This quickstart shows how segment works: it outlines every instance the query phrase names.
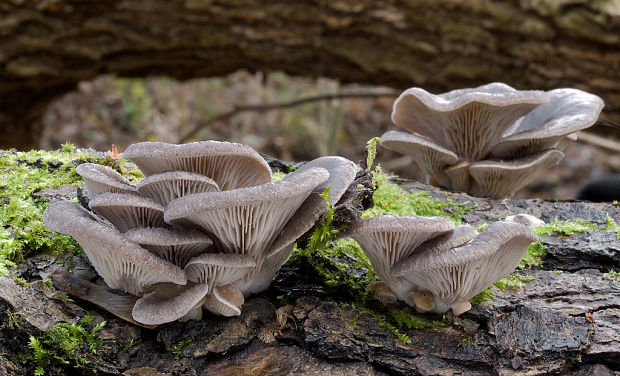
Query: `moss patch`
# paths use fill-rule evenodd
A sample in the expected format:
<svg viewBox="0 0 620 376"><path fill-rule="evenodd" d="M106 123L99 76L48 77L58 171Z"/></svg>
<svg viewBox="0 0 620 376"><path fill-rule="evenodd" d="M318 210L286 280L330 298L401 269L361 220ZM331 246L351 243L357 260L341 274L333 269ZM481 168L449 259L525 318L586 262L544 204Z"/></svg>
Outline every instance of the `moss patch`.
<svg viewBox="0 0 620 376"><path fill-rule="evenodd" d="M576 233L584 232L588 230L596 230L600 228L596 225L586 221L581 220L569 221L561 221L556 218L553 222L547 223L543 225L537 226L533 228L538 236L558 234L565 235L570 235Z"/></svg>
<svg viewBox="0 0 620 376"><path fill-rule="evenodd" d="M141 176L135 165L113 159L101 153L89 150L77 149L72 145L67 143L60 150L48 152L35 150L27 152L8 151L0 152L0 200L4 209L0 212L0 274L6 274L9 267L14 267L16 263L22 262L24 257L40 253L47 253L57 255L79 253L80 246L70 237L58 234L54 235L43 225L42 214L49 201L45 198L37 197L36 193L46 188L70 184L76 185L82 182L82 178L75 172L75 167L82 163L89 162L107 165L122 173L131 180Z"/></svg>

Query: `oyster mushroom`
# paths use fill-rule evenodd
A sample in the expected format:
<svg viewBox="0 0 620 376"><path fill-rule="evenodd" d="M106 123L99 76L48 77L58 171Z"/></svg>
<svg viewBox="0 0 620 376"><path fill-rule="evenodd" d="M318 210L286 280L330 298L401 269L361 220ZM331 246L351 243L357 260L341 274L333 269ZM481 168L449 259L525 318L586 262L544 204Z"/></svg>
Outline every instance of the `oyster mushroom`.
<svg viewBox="0 0 620 376"><path fill-rule="evenodd" d="M519 91L500 83L492 83L477 88L456 90L438 95L433 95L420 88L407 89L395 102L392 117L394 123L409 132L391 131L383 135L381 144L388 149L412 156L425 174L443 187L457 191L465 191L474 195L498 198L509 196L530 182L543 171L563 158L561 151L567 141L574 133L595 123L603 106L602 100L597 96L575 89L559 89L548 91Z"/></svg>
<svg viewBox="0 0 620 376"><path fill-rule="evenodd" d="M100 194L109 192L114 193L136 194L136 187L130 183L130 181L116 171L106 166L90 163L85 163L77 166L75 171L83 178L89 198L92 199Z"/></svg>
<svg viewBox="0 0 620 376"><path fill-rule="evenodd" d="M44 212L43 219L46 226L52 230L72 236L81 246L98 273L110 287L120 289L135 295L140 296L157 283L168 282L180 285L186 284L187 278L184 271L177 266L154 255L134 242L128 239L117 230L97 220L86 210L77 204L65 201L51 203Z"/></svg>
<svg viewBox="0 0 620 376"><path fill-rule="evenodd" d="M488 226L480 235L470 225L460 226L450 233L421 245L417 250L394 266L392 271L394 275L405 279L425 293L427 302L431 296L435 302L425 308L441 314L451 308L456 316L472 308L469 300L495 282L510 273L521 261L529 245L538 239L535 233L526 225L511 220L496 222Z"/></svg>
<svg viewBox="0 0 620 376"><path fill-rule="evenodd" d="M262 185L271 182L271 170L263 158L253 149L249 146L235 143L212 141L203 141L178 145L159 142L144 142L131 145L124 151L124 157L134 161L143 173L148 176L158 173L170 171L185 171L197 173L208 177L214 180L221 190L225 190Z"/></svg>
<svg viewBox="0 0 620 376"><path fill-rule="evenodd" d="M89 207L97 213L111 222L119 231L124 232L132 228L145 227L165 227L164 216L164 207L147 198L131 194L113 193L103 193L90 200Z"/></svg>
<svg viewBox="0 0 620 376"><path fill-rule="evenodd" d="M439 217L407 216L396 216L389 215L358 220L346 234L358 242L368 257L374 269L381 278L381 282L371 285L370 289L379 294L378 299L385 301L392 301L396 297L412 305L409 293L417 289L417 285L411 283L403 277L395 276L392 272L392 268L396 263L412 254L420 244L439 235L446 233L454 229L454 223L447 219Z"/></svg>
<svg viewBox="0 0 620 376"><path fill-rule="evenodd" d="M149 198L163 206L166 206L171 201L183 196L195 193L220 191L219 187L215 181L203 175L184 171L171 171L155 174L150 176L141 181L137 186L137 190L140 195Z"/></svg>

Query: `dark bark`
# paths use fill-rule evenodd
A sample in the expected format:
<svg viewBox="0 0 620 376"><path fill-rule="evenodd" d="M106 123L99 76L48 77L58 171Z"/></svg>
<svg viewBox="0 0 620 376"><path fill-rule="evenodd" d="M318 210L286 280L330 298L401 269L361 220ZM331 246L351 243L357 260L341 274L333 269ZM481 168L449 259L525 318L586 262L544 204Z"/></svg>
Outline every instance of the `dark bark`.
<svg viewBox="0 0 620 376"><path fill-rule="evenodd" d="M549 89L566 86L581 88L602 96L607 103L606 112L610 120L620 124L620 16L614 1L585 2L581 1L432 1L325 1L319 0L291 1L210 1L192 0L100 1L62 0L56 1L11 0L0 3L0 147L30 148L37 143L40 117L50 101L75 87L76 82L109 73L127 76L165 75L180 79L223 75L239 69L258 70L282 70L293 75L333 77L343 81L385 85L401 88L419 85L436 92L501 80L519 88Z"/></svg>
<svg viewBox="0 0 620 376"><path fill-rule="evenodd" d="M115 340L96 355L84 350L81 354L90 361L85 369L74 369L59 362L46 363L46 375L91 374L93 368L98 374L151 375L441 375L451 374L472 375L612 375L620 369L620 278L608 272L620 270L619 259L620 241L613 232L593 230L586 233L541 237L549 252L543 267L516 272L534 278L521 289L496 290L494 297L456 318L448 312L446 327L420 330L399 329L410 338L411 343L403 343L366 311L345 304L347 294L321 284L303 260L284 266L268 291L245 302L241 316L229 318L207 315L200 321L167 324L153 329L140 328L124 321L83 300L69 302L56 290L40 282L29 288L17 286L11 278L0 278L0 375L31 374L34 362L21 362L31 334L39 337L56 323L91 314L107 323L98 336ZM608 203L552 202L537 200L489 200L456 193L447 193L422 184L402 181L404 187L428 192L433 196L476 205L464 217L464 222L479 225L516 213L528 213L549 221L582 219L603 227L608 216L620 222L620 208ZM36 256L18 269L18 274L29 279L65 267L49 256ZM341 206L345 219L350 206L354 212L364 194L354 184ZM75 257L74 276L90 279L96 275L84 257ZM44 193L45 197L76 196L62 188ZM427 320L442 319L436 315L425 315ZM386 308L376 305L375 312L385 312Z"/></svg>

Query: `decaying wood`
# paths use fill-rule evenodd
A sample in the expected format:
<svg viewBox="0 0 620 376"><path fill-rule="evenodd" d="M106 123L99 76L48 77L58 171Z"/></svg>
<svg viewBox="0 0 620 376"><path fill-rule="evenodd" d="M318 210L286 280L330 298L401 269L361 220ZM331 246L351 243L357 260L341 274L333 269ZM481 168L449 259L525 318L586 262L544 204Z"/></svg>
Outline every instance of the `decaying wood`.
<svg viewBox="0 0 620 376"><path fill-rule="evenodd" d="M109 73L127 76L164 75L180 79L223 75L239 69L260 70L281 70L294 75L333 77L343 81L385 85L400 88L419 86L437 92L495 81L502 81L520 88L548 89L568 86L588 90L603 97L607 105L605 110L611 122L620 123L620 12L615 0L589 2L578 0L556 1L483 0L477 1L364 1L352 0L256 1L148 0L144 1L8 0L0 4L0 147L29 148L36 144L40 128L38 120L50 101L75 87L78 81Z"/></svg>

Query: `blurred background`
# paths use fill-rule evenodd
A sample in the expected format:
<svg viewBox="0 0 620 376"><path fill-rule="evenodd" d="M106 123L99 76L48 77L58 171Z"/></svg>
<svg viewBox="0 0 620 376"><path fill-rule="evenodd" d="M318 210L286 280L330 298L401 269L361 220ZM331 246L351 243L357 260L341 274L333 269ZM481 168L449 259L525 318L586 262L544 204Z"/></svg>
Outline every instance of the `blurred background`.
<svg viewBox="0 0 620 376"><path fill-rule="evenodd" d="M146 140L178 143L209 139L238 142L250 145L263 154L287 161L303 161L326 155L341 155L357 162L365 157L365 143L372 137L379 136L389 129L398 129L391 123L390 116L395 95L390 88L341 84L337 81L325 78L315 79L292 77L280 72L268 73L240 71L222 78L198 79L181 82L168 78L128 79L111 76L101 76L94 80L80 82L77 90L65 95L51 104L43 117L43 129L39 149L56 149L67 140L79 146L105 151L115 144L121 151L132 143ZM560 200L572 199L587 181L620 171L620 130L598 124L566 148L562 162L515 196ZM385 170L406 178L421 179L421 174L412 159L379 147L377 160ZM312 101L288 107L290 103L302 98L316 98L326 93L363 93L358 97L349 97ZM360 97L367 92L371 97ZM255 109L262 106L269 110Z"/></svg>

